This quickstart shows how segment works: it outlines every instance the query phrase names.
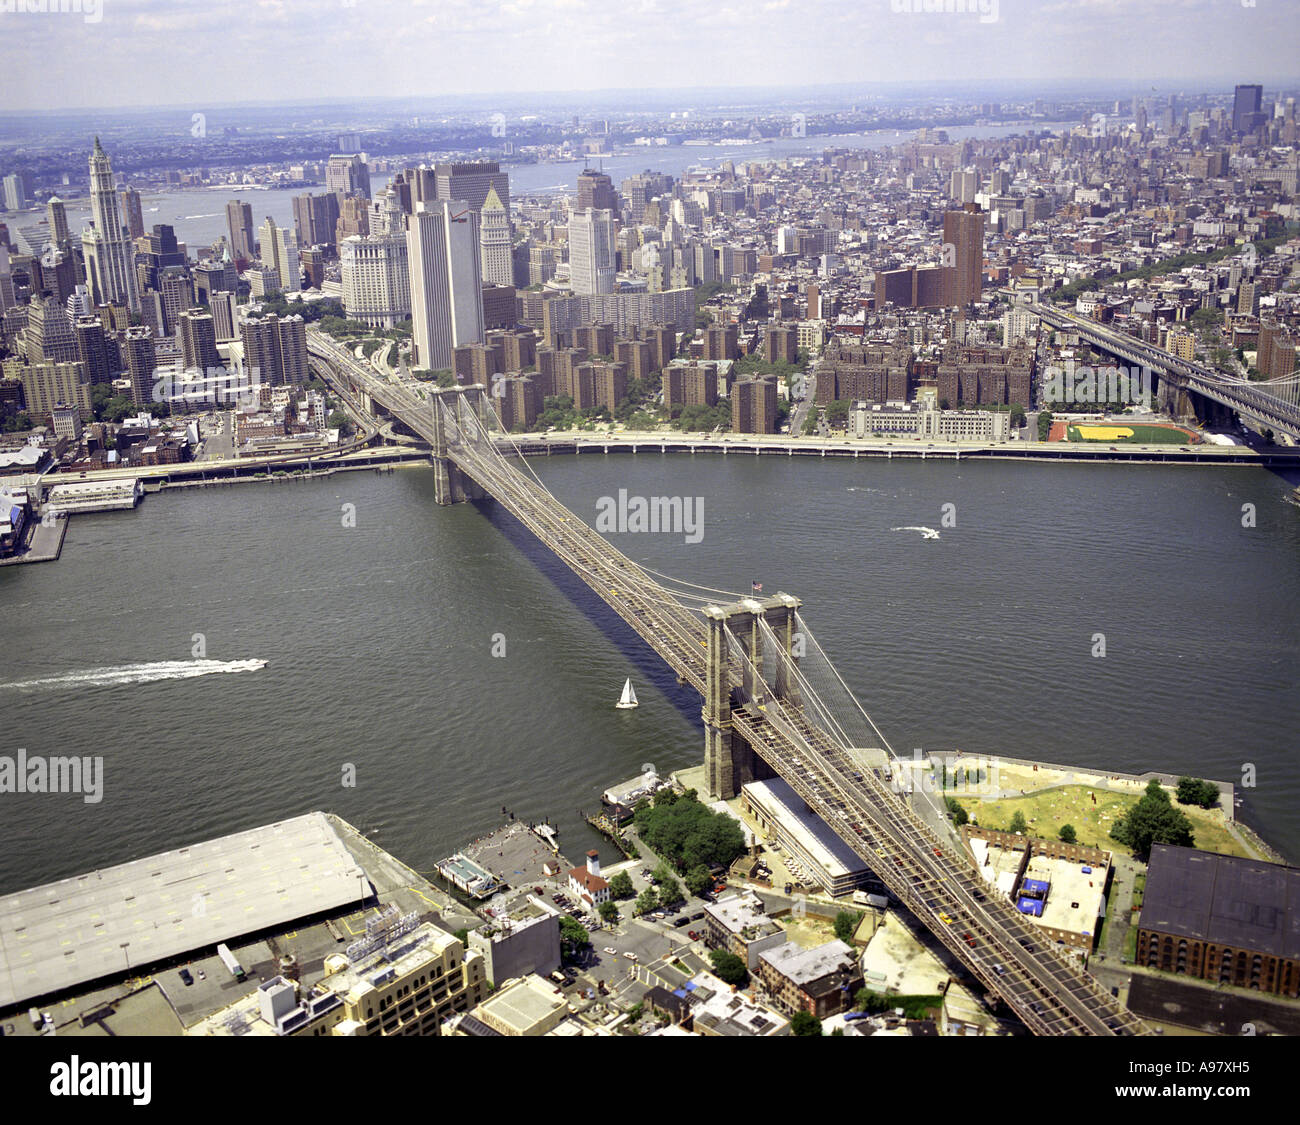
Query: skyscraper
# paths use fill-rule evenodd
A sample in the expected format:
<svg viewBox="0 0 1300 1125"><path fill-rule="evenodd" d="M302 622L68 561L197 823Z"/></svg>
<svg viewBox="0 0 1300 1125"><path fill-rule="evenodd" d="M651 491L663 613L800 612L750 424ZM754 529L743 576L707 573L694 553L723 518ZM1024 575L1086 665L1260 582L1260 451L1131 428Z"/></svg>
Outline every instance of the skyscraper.
<svg viewBox="0 0 1300 1125"><path fill-rule="evenodd" d="M949 291L945 304L963 306L978 299L982 289L984 213L968 211L948 211L944 217L944 266L955 269L949 277Z"/></svg>
<svg viewBox="0 0 1300 1125"><path fill-rule="evenodd" d="M307 247L324 244L333 245L339 216L339 196L329 192L317 195L305 193L292 198L295 228L300 246Z"/></svg>
<svg viewBox="0 0 1300 1125"><path fill-rule="evenodd" d="M614 293L617 272L613 213L608 210L589 210L572 212L568 228L569 240L570 278L575 293L579 295Z"/></svg>
<svg viewBox="0 0 1300 1125"><path fill-rule="evenodd" d="M588 169L578 175L578 194L577 205L578 209L590 209L619 211L618 197L609 176L601 172Z"/></svg>
<svg viewBox="0 0 1300 1125"><path fill-rule="evenodd" d="M205 374L222 366L217 347L214 317L204 309L191 308L181 313L178 318L177 331L181 346L184 367L187 371L195 369Z"/></svg>
<svg viewBox="0 0 1300 1125"><path fill-rule="evenodd" d="M509 216L493 186L489 191L480 214L480 246L482 281L484 285L509 286L513 284L513 263Z"/></svg>
<svg viewBox="0 0 1300 1125"><path fill-rule="evenodd" d="M499 199L508 214L510 206L509 175L501 172L498 162L443 164L436 165L434 170L436 201L464 201L476 215L483 209L489 189L495 189Z"/></svg>
<svg viewBox="0 0 1300 1125"><path fill-rule="evenodd" d="M240 324L245 372L255 385L277 386L284 385L304 385L308 377L305 324L300 316L279 317L272 315L264 317L250 317Z"/></svg>
<svg viewBox="0 0 1300 1125"><path fill-rule="evenodd" d="M57 248L62 248L71 241L66 213L66 207L63 201L55 195L47 202L47 218L51 243Z"/></svg>
<svg viewBox="0 0 1300 1125"><path fill-rule="evenodd" d="M357 154L335 154L330 157L326 169L326 187L328 192L344 195L361 195L369 200L371 192L368 168L364 160Z"/></svg>
<svg viewBox="0 0 1300 1125"><path fill-rule="evenodd" d="M120 350L125 369L130 373L133 403L137 406L148 406L152 400L156 366L154 338L151 331L146 325L127 328L120 341Z"/></svg>
<svg viewBox="0 0 1300 1125"><path fill-rule="evenodd" d="M481 271L477 218L466 201L442 201L418 204L407 231L413 332L414 360L420 367L437 370L452 368L454 348L482 341L484 331L481 286Z"/></svg>
<svg viewBox="0 0 1300 1125"><path fill-rule="evenodd" d="M142 207L140 194L136 189L129 187L119 188L119 195L121 200L123 220L132 239L142 237L145 232Z"/></svg>
<svg viewBox="0 0 1300 1125"><path fill-rule="evenodd" d="M301 290L301 272L299 263L296 236L286 228L278 228L269 215L260 229L260 256L262 263L275 271L282 292L296 292Z"/></svg>
<svg viewBox="0 0 1300 1125"><path fill-rule="evenodd" d="M124 305L132 312L139 313L140 306L132 245L122 220L110 161L97 138L89 161L92 216L93 226L83 233L82 242L87 284L97 304L117 302Z"/></svg>
<svg viewBox="0 0 1300 1125"><path fill-rule="evenodd" d="M1232 129L1234 133L1251 132L1263 119L1261 114L1262 94L1262 85L1237 85L1234 91Z"/></svg>
<svg viewBox="0 0 1300 1125"><path fill-rule="evenodd" d="M27 205L25 189L21 176L17 173L13 173L4 177L3 182L3 190L4 206L10 210L23 210Z"/></svg>
<svg viewBox="0 0 1300 1125"><path fill-rule="evenodd" d="M255 240L251 204L238 200L230 200L226 206L227 222L230 235L230 243L234 257L249 262L255 259Z"/></svg>

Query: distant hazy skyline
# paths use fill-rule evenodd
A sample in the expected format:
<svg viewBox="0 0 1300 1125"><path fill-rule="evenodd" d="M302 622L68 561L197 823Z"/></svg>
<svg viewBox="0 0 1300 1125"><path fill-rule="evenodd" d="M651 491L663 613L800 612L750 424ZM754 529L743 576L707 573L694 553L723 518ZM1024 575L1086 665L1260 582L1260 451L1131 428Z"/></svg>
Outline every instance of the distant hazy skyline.
<svg viewBox="0 0 1300 1125"><path fill-rule="evenodd" d="M1300 5L1294 0L1004 0L955 0L956 11L924 11L926 0L464 0L0 0L0 60L7 110L203 104L347 97L440 96L558 90L712 87L941 80L1056 83L1109 79L1119 90L1229 88L1237 82L1300 81ZM23 11L63 5L69 12Z"/></svg>

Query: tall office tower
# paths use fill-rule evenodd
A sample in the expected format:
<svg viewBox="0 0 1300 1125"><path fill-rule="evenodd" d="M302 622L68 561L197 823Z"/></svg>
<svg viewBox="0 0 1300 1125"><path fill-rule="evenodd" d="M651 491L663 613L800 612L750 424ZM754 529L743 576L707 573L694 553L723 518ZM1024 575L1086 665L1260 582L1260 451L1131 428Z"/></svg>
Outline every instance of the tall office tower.
<svg viewBox="0 0 1300 1125"><path fill-rule="evenodd" d="M370 209L368 200L364 196L354 195L340 198L340 211L334 239L335 245L340 245L345 238L355 235L365 235L370 233L369 222Z"/></svg>
<svg viewBox="0 0 1300 1125"><path fill-rule="evenodd" d="M140 322L149 328L155 340L164 338L167 334L167 319L162 297L156 290L146 289L141 295L141 305Z"/></svg>
<svg viewBox="0 0 1300 1125"><path fill-rule="evenodd" d="M212 294L221 291L237 292L238 273L229 256L229 246L222 261L201 263L193 268L195 298L198 303L204 305L210 304Z"/></svg>
<svg viewBox="0 0 1300 1125"><path fill-rule="evenodd" d="M0 315L16 306L16 296L14 290L10 257L7 243L4 238L0 238Z"/></svg>
<svg viewBox="0 0 1300 1125"><path fill-rule="evenodd" d="M28 307L28 317L24 335L24 347L26 359L30 363L42 362L76 362L79 358L76 337L62 302L49 293L33 298Z"/></svg>
<svg viewBox="0 0 1300 1125"><path fill-rule="evenodd" d="M482 341L484 332L477 216L465 201L442 201L418 204L407 233L413 330L414 361L421 367L436 370L452 368L454 348Z"/></svg>
<svg viewBox="0 0 1300 1125"><path fill-rule="evenodd" d="M339 197L329 192L317 195L306 193L294 197L292 202L296 235L300 246L334 245L339 215Z"/></svg>
<svg viewBox="0 0 1300 1125"><path fill-rule="evenodd" d="M973 170L961 170L955 169L951 172L949 193L950 197L960 203L972 203L979 189L979 173Z"/></svg>
<svg viewBox="0 0 1300 1125"><path fill-rule="evenodd" d="M344 312L349 319L358 320L372 327L393 328L411 314L410 278L406 234L378 234L349 236L340 245L340 263Z"/></svg>
<svg viewBox="0 0 1300 1125"><path fill-rule="evenodd" d="M214 317L204 309L191 308L179 315L177 335L180 341L184 370L196 369L205 373L222 366L217 347Z"/></svg>
<svg viewBox="0 0 1300 1125"><path fill-rule="evenodd" d="M436 201L464 201L476 215L482 210L489 190L494 188L501 203L509 215L510 202L509 179L508 174L501 172L498 162L439 164L434 169Z"/></svg>
<svg viewBox="0 0 1300 1125"><path fill-rule="evenodd" d="M338 153L348 155L357 154L361 152L360 134L353 132L338 134Z"/></svg>
<svg viewBox="0 0 1300 1125"><path fill-rule="evenodd" d="M93 226L82 234L82 243L87 285L97 303L121 303L134 313L141 311L132 244L122 221L111 164L97 137L89 162L91 203Z"/></svg>
<svg viewBox="0 0 1300 1125"><path fill-rule="evenodd" d="M1264 119L1261 114L1262 92L1262 85L1236 85L1234 92L1232 127L1234 133L1250 132L1258 126Z"/></svg>
<svg viewBox="0 0 1300 1125"><path fill-rule="evenodd" d="M618 197L609 176L601 172L588 169L579 174L577 183L578 189L577 208L582 210L589 209L619 211Z"/></svg>
<svg viewBox="0 0 1300 1125"><path fill-rule="evenodd" d="M945 260L944 265L955 265L955 272L950 277L951 291L946 303L961 306L979 299L982 286L983 260L983 244L985 217L982 212L950 211L944 215L944 247L952 246L953 261Z"/></svg>
<svg viewBox="0 0 1300 1125"><path fill-rule="evenodd" d="M209 308L213 317L215 337L218 343L233 341L239 338L236 292L231 291L219 291L211 293L209 300Z"/></svg>
<svg viewBox="0 0 1300 1125"><path fill-rule="evenodd" d="M179 316L194 305L193 282L186 267L169 267L160 271L153 289L161 295L164 312L164 318L161 334L170 337L178 333Z"/></svg>
<svg viewBox="0 0 1300 1125"><path fill-rule="evenodd" d="M407 227L407 213L402 206L400 193L389 186L374 202L370 211L369 222L369 233L375 235L399 236L404 240Z"/></svg>
<svg viewBox="0 0 1300 1125"><path fill-rule="evenodd" d="M568 225L570 276L574 292L579 295L608 294L614 293L617 271L613 212L607 210L573 211Z"/></svg>
<svg viewBox="0 0 1300 1125"><path fill-rule="evenodd" d="M61 249L71 242L66 212L66 205L59 197L53 196L47 203L47 218L50 240L55 247Z"/></svg>
<svg viewBox="0 0 1300 1125"><path fill-rule="evenodd" d="M120 340L119 345L124 366L131 379L133 403L137 406L146 407L152 402L156 363L154 338L150 329L145 326L128 327Z"/></svg>
<svg viewBox="0 0 1300 1125"><path fill-rule="evenodd" d="M513 263L509 216L494 188L490 188L480 214L480 247L482 280L484 285L509 286L513 284Z"/></svg>
<svg viewBox="0 0 1300 1125"><path fill-rule="evenodd" d="M358 154L336 154L329 158L326 171L326 188L328 192L343 195L359 195L369 199L371 193L369 173L366 163Z"/></svg>
<svg viewBox="0 0 1300 1125"><path fill-rule="evenodd" d="M165 224L156 224L150 233L135 241L135 258L137 279L142 289L157 288L160 275L165 268L186 268L187 255L176 239L173 228Z"/></svg>
<svg viewBox="0 0 1300 1125"><path fill-rule="evenodd" d="M129 235L133 240L142 237L145 231L140 193L136 189L129 187L119 188L123 220L128 230Z"/></svg>
<svg viewBox="0 0 1300 1125"><path fill-rule="evenodd" d="M102 322L95 316L78 316L74 324L74 333L77 341L78 359L84 366L88 382L92 384L110 383L116 374L116 365L111 358Z"/></svg>
<svg viewBox="0 0 1300 1125"><path fill-rule="evenodd" d="M298 386L305 385L308 375L305 323L300 316L279 317L270 315L263 317L251 317L240 323L245 369L257 384L270 386L291 385Z"/></svg>
<svg viewBox="0 0 1300 1125"><path fill-rule="evenodd" d="M253 221L251 205L240 200L231 200L226 204L227 223L230 236L230 244L234 258L248 262L256 259Z"/></svg>
<svg viewBox="0 0 1300 1125"><path fill-rule="evenodd" d="M275 272L282 292L296 292L301 290L301 273L295 236L287 228L278 228L272 218L268 216L260 230L260 257L263 264Z"/></svg>
<svg viewBox="0 0 1300 1125"><path fill-rule="evenodd" d="M10 210L23 210L27 205L25 187L21 176L17 173L13 173L4 177L3 184L4 206Z"/></svg>
<svg viewBox="0 0 1300 1125"><path fill-rule="evenodd" d="M671 175L647 171L627 178L622 183L622 192L628 201L631 217L634 222L640 222L644 217L647 204L654 198L667 194L672 190L673 180Z"/></svg>

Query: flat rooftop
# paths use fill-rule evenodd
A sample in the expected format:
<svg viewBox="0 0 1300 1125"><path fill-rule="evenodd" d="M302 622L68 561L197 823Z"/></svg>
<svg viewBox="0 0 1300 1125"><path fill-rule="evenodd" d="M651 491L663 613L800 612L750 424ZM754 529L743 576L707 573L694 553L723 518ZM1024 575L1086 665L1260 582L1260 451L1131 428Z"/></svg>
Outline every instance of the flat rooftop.
<svg viewBox="0 0 1300 1125"><path fill-rule="evenodd" d="M323 813L313 813L0 897L0 1009L147 966L360 901L370 891L363 872Z"/></svg>
<svg viewBox="0 0 1300 1125"><path fill-rule="evenodd" d="M1290 959L1300 957L1300 868L1158 844L1152 848L1139 926L1145 929L1201 940L1239 950L1256 951Z"/></svg>
<svg viewBox="0 0 1300 1125"><path fill-rule="evenodd" d="M860 857L821 819L813 812L784 780L776 778L770 780L747 783L743 788L755 805L762 809L769 818L778 823L831 880L847 876L864 874L868 869Z"/></svg>
<svg viewBox="0 0 1300 1125"><path fill-rule="evenodd" d="M1074 933L1092 936L1097 928L1108 868L1101 864L1085 864L1078 861L1036 855L1031 857L1025 874L1026 880L1040 880L1050 884L1040 922L1044 925Z"/></svg>

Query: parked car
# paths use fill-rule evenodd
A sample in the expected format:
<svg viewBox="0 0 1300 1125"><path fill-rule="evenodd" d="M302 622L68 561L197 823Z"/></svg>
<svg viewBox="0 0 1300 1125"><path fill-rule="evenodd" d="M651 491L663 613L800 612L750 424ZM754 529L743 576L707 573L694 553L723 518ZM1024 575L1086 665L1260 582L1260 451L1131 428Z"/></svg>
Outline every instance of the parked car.
<svg viewBox="0 0 1300 1125"><path fill-rule="evenodd" d="M187 968L182 968L179 973L180 978L185 986L191 986L194 982L194 978L189 969Z"/></svg>

